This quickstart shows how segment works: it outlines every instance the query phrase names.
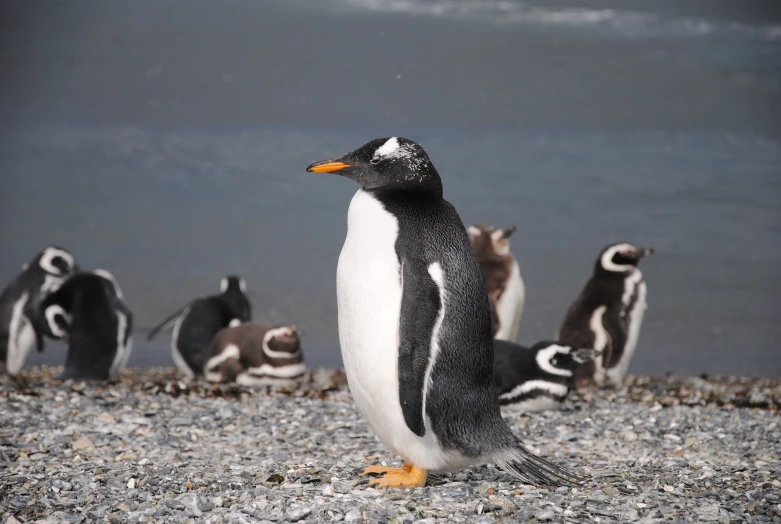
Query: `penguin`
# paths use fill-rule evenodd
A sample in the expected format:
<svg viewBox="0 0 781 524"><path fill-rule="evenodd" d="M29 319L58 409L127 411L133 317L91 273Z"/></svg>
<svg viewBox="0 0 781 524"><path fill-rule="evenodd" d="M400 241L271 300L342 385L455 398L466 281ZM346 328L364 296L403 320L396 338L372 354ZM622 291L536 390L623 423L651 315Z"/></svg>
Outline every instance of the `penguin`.
<svg viewBox="0 0 781 524"><path fill-rule="evenodd" d="M39 352L43 351L45 327L38 313L40 302L52 292L57 290L64 280L78 270L73 255L64 248L56 246L48 246L22 266L22 271L0 292L0 364L10 375L17 375L23 367L30 350L34 344Z"/></svg>
<svg viewBox="0 0 781 524"><path fill-rule="evenodd" d="M636 348L640 330L647 305L647 286L637 265L641 259L654 253L653 247L637 247L627 242L617 242L603 248L596 261L592 276L566 313L556 338L565 343L578 347L588 347L602 350L602 356L579 368L576 374L576 386L581 387L594 383L599 386L621 387Z"/></svg>
<svg viewBox="0 0 781 524"><path fill-rule="evenodd" d="M56 291L45 298L41 304L40 313L45 322L47 336L65 341L69 345L62 379L95 380L115 379L126 364L132 349L133 314L115 277L105 269L98 270L78 272L67 279Z"/></svg>
<svg viewBox="0 0 781 524"><path fill-rule="evenodd" d="M203 369L206 380L214 382L235 382L240 385L250 386L279 385L293 387L298 383L307 370L302 353L299 333L294 325L279 325L271 327L256 323L246 323L233 327L225 328L218 333L211 346L210 357Z"/></svg>
<svg viewBox="0 0 781 524"><path fill-rule="evenodd" d="M515 225L502 229L489 225L475 224L467 229L471 246L481 267L486 284L492 316L492 330L495 339L515 341L525 301L525 287L517 260L510 250L509 238L516 230Z"/></svg>
<svg viewBox="0 0 781 524"><path fill-rule="evenodd" d="M245 280L235 275L229 275L221 279L219 294L197 298L164 320L149 332L147 339L152 340L159 332L172 328L171 351L173 360L182 373L190 380L203 375L203 367L209 357L212 341L220 330L229 326L234 326L251 320L251 305L247 297Z"/></svg>
<svg viewBox="0 0 781 524"><path fill-rule="evenodd" d="M499 398L499 406L508 406L514 412L527 412L553 410L559 408L574 385L574 373L581 365L594 359L601 353L600 350L580 348L554 341L541 341L528 348L508 341L494 340L494 380Z"/></svg>
<svg viewBox="0 0 781 524"><path fill-rule="evenodd" d="M576 476L528 451L502 418L493 379L493 341L488 297L480 266L471 248L466 229L455 208L443 198L443 185L438 173L423 147L407 138L378 138L338 158L316 162L305 168L310 173L337 173L363 186L353 196L347 215L347 234L337 265L338 328L341 350L349 387L356 405L377 437L405 462L402 468L368 466L362 475L384 475L368 482L377 487L423 487L429 471L444 472L492 461L525 482L544 484L578 481Z"/></svg>

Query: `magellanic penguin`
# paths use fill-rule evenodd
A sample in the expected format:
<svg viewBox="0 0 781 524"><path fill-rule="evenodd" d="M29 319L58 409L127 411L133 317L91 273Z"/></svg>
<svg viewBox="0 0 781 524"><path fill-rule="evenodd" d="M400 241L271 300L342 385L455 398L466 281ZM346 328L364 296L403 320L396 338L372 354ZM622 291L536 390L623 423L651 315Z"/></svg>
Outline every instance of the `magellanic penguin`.
<svg viewBox="0 0 781 524"><path fill-rule="evenodd" d="M553 341L541 341L528 348L508 341L496 340L494 344L494 379L501 406L507 406L506 410L514 412L532 412L558 409L573 386L575 372L583 364L591 361L600 354L599 350L579 348Z"/></svg>
<svg viewBox="0 0 781 524"><path fill-rule="evenodd" d="M385 474L369 482L380 487L424 486L429 471L450 471L479 463L494 462L526 482L546 484L575 481L576 477L526 450L501 416L493 379L493 343L490 308L481 269L469 244L466 229L454 207L444 199L441 178L424 149L412 140L394 137L374 140L340 158L316 162L306 168L311 173L337 173L362 185L349 204L347 236L339 258L337 273L338 324L341 350L350 390L357 406L378 438L405 461L403 468L368 466L363 474Z"/></svg>
<svg viewBox="0 0 781 524"><path fill-rule="evenodd" d="M180 310L171 315L150 331L147 338L151 340L161 331L173 328L171 343L171 352L173 360L182 373L189 379L193 379L203 374L203 367L209 357L213 339L221 329L251 320L251 305L246 293L246 282L238 276L230 275L222 279L220 285L220 293L195 299Z"/></svg>
<svg viewBox="0 0 781 524"><path fill-rule="evenodd" d="M59 287L66 278L78 270L72 254L61 247L51 246L41 251L31 260L22 266L22 271L0 292L0 367L4 367L12 375L18 374L24 365L30 349L35 345L40 353L44 348L44 336L45 328L39 314L40 301Z"/></svg>
<svg viewBox="0 0 781 524"><path fill-rule="evenodd" d="M579 368L576 374L576 386L581 387L593 382L600 386L609 385L616 387L621 386L636 348L640 329L647 306L646 298L647 290L643 276L637 265L640 259L653 253L654 249L650 247L639 248L627 242L618 242L605 247L597 259L592 276L567 312L556 338L561 341L577 347L588 347L602 350L602 356Z"/></svg>
<svg viewBox="0 0 781 524"><path fill-rule="evenodd" d="M225 328L219 332L212 343L210 357L204 368L204 375L207 380L214 382L235 382L240 385L251 386L274 385L292 387L298 383L306 371L298 329L293 325L279 325L271 327L256 323L245 323L234 327Z"/></svg>
<svg viewBox="0 0 781 524"><path fill-rule="evenodd" d="M472 225L467 229L470 243L483 272L491 307L492 319L492 329L495 339L515 341L525 301L525 287L517 260L510 250L509 238L516 230L515 225L502 229L489 225Z"/></svg>
<svg viewBox="0 0 781 524"><path fill-rule="evenodd" d="M63 378L101 380L115 378L128 361L132 347L133 315L114 276L106 270L99 269L94 271L77 273L66 280L59 289L45 298L41 305L41 315L45 319L47 335L67 342L68 348Z"/></svg>

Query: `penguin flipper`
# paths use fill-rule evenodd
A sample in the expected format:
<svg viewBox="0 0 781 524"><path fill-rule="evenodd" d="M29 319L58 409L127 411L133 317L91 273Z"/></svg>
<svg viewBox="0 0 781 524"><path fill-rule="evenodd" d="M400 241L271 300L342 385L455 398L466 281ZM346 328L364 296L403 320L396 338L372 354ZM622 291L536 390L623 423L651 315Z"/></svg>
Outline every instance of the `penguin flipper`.
<svg viewBox="0 0 781 524"><path fill-rule="evenodd" d="M552 485L565 484L572 485L581 482L583 478L557 466L527 450L517 438L514 446L496 454L494 459L498 465L524 482L534 485Z"/></svg>
<svg viewBox="0 0 781 524"><path fill-rule="evenodd" d="M608 308L603 316L602 321L604 327L608 335L608 340L602 356L603 367L607 369L616 365L620 359L621 355L616 350L616 348L623 348L626 342L626 329L625 324L621 318L619 308Z"/></svg>
<svg viewBox="0 0 781 524"><path fill-rule="evenodd" d="M147 336L147 340L152 340L159 332L168 330L172 328L175 322L183 312L185 308L183 307L164 319L161 323L156 326L149 332Z"/></svg>
<svg viewBox="0 0 781 524"><path fill-rule="evenodd" d="M404 258L401 265L402 289L399 330L398 364L399 398L405 422L411 431L421 437L425 434L423 396L424 398L425 377L431 355L431 346L432 335L441 307L440 292L437 284L432 278L424 261L417 259Z"/></svg>

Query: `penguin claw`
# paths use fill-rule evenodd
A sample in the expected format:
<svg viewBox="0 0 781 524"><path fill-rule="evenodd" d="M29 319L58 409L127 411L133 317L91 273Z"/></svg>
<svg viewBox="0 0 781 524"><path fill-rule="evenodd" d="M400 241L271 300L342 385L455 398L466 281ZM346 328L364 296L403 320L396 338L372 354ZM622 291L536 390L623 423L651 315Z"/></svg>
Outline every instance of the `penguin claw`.
<svg viewBox="0 0 781 524"><path fill-rule="evenodd" d="M405 463L403 467L399 468L383 466L371 465L365 468L361 475L393 474L405 474L410 471L412 466Z"/></svg>
<svg viewBox="0 0 781 524"><path fill-rule="evenodd" d="M396 488L419 487L425 486L428 474L427 470L405 463L404 468L386 468L369 466L367 470L371 468L375 470L383 469L388 470L383 477L375 478L369 481L369 486L377 488Z"/></svg>

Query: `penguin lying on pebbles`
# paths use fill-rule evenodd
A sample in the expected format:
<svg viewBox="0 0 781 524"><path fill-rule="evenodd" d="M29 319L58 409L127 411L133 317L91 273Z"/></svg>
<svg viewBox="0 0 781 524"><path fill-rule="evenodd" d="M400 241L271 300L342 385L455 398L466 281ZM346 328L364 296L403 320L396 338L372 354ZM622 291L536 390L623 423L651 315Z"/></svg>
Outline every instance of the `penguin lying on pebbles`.
<svg viewBox="0 0 781 524"><path fill-rule="evenodd" d="M485 281L491 307L492 319L492 330L495 339L515 341L518 329L525 302L525 287L517 260L510 250L509 238L516 230L515 225L502 229L489 225L472 225L467 229L471 246L481 267Z"/></svg>
<svg viewBox="0 0 781 524"><path fill-rule="evenodd" d="M114 378L125 365L131 352L133 315L114 276L106 270L75 273L41 303L41 316L45 319L46 335L68 342L68 351L63 375L63 379L85 379L102 380Z"/></svg>
<svg viewBox="0 0 781 524"><path fill-rule="evenodd" d="M299 333L294 325L282 325L271 327L256 323L247 323L232 327L225 328L218 333L211 346L210 357L204 368L204 375L207 380L214 382L235 382L241 385L252 386L274 385L295 386L304 374L306 369L301 348Z"/></svg>
<svg viewBox="0 0 781 524"><path fill-rule="evenodd" d="M22 271L0 292L0 367L4 367L9 374L16 375L20 372L33 345L39 350L43 352L45 327L39 315L39 307L42 300L51 293L57 290L64 280L78 270L73 255L62 247L50 246L41 251L31 260L22 266Z"/></svg>
<svg viewBox="0 0 781 524"><path fill-rule="evenodd" d="M581 365L594 359L600 354L600 350L588 349L578 349L566 344L550 341L538 342L530 348L506 341L496 340L494 344L494 380L499 398L500 405L511 407L512 411L525 412L559 409L574 383L574 373Z"/></svg>
<svg viewBox="0 0 781 524"><path fill-rule="evenodd" d="M213 339L221 329L251 320L251 306L246 294L246 282L238 276L229 275L221 280L220 293L195 299L180 310L170 316L149 332L147 339L151 340L161 331L173 328L171 347L172 358L179 369L190 380L203 374L203 367L209 357Z"/></svg>
<svg viewBox="0 0 781 524"><path fill-rule="evenodd" d="M493 378L493 343L490 307L481 270L470 245L466 229L454 207L444 199L441 178L422 146L408 139L395 137L376 139L341 157L310 164L306 171L317 173L337 173L362 185L349 204L347 236L339 258L337 273L338 321L341 350L350 390L357 406L380 441L405 460L402 468L368 466L362 474L383 474L369 483L381 487L425 486L429 471L449 471L491 461L524 481L543 485L575 481L577 477L526 450L501 416Z"/></svg>
<svg viewBox="0 0 781 524"><path fill-rule="evenodd" d="M639 248L627 242L619 242L604 247L596 261L593 275L566 313L557 337L560 341L579 347L591 347L602 350L602 356L579 368L576 374L576 384L579 388L593 382L600 386L610 385L616 387L621 386L636 348L640 330L647 305L646 301L647 289L643 276L637 265L643 257L653 254L654 250L651 246Z"/></svg>

